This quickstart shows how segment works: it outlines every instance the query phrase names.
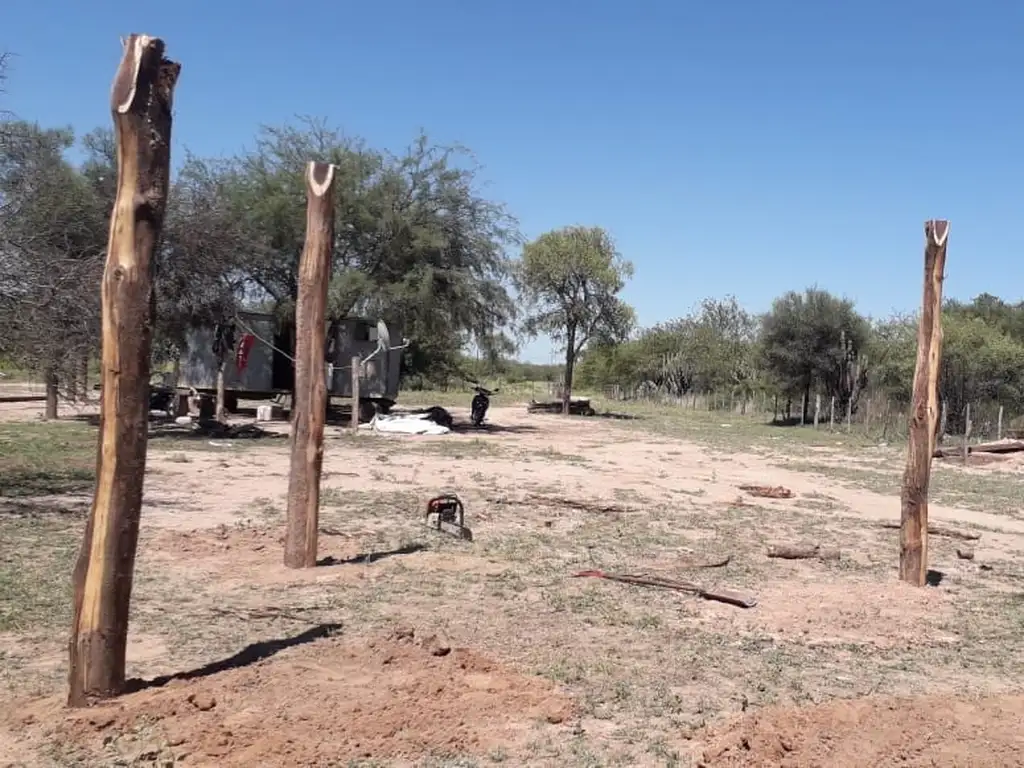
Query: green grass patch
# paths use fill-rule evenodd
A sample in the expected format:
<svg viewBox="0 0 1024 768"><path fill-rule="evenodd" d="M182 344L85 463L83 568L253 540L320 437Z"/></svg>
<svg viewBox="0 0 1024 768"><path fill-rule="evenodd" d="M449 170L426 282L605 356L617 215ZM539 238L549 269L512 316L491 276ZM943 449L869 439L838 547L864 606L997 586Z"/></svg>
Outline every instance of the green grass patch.
<svg viewBox="0 0 1024 768"><path fill-rule="evenodd" d="M96 449L96 428L78 423L52 422L48 423L22 423L0 424L0 497L12 498L83 493L91 490L95 475Z"/></svg>

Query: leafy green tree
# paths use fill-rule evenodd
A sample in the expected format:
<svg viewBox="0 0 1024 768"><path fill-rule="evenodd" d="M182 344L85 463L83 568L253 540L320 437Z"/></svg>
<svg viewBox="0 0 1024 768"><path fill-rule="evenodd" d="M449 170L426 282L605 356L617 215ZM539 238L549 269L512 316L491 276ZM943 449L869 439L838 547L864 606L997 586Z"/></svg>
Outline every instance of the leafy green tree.
<svg viewBox="0 0 1024 768"><path fill-rule="evenodd" d="M20 367L42 374L47 386L46 417L56 418L58 388L63 382L72 390L83 372L83 361L96 350L99 340L100 283L107 237L107 210L87 179L64 155L76 144L71 129L44 129L34 123L5 122L0 145L0 342L0 354Z"/></svg>
<svg viewBox="0 0 1024 768"><path fill-rule="evenodd" d="M457 374L459 352L472 342L492 356L510 353L514 347L506 331L516 314L509 292L510 264L504 249L520 242L515 222L503 207L482 197L477 190L477 170L464 166L465 151L433 145L422 135L398 158L373 150L319 121L308 120L299 125L262 129L253 150L231 160L233 183L228 192L230 207L245 232L248 276L260 295L274 306L284 323L291 319L297 294L298 262L305 238L305 165L312 157L335 164L336 235L328 312L332 320L354 313L381 316L413 341L405 357L408 373L428 372L442 378Z"/></svg>
<svg viewBox="0 0 1024 768"><path fill-rule="evenodd" d="M864 354L869 340L870 325L856 310L852 301L836 297L826 291L810 288L801 293L791 291L774 301L771 311L763 318L761 340L767 368L775 378L781 390L788 396L801 395L803 417L807 419L811 389L819 386L826 395L836 397L837 407L845 407L849 401L855 409L857 399L867 382L867 361Z"/></svg>
<svg viewBox="0 0 1024 768"><path fill-rule="evenodd" d="M609 343L625 339L634 323L634 311L618 296L634 269L631 262L622 259L608 233L599 227L570 226L546 233L524 246L517 276L518 291L529 311L523 330L531 336L546 334L565 349L565 378L563 390L563 412L568 415L576 360L589 341L596 340Z"/></svg>

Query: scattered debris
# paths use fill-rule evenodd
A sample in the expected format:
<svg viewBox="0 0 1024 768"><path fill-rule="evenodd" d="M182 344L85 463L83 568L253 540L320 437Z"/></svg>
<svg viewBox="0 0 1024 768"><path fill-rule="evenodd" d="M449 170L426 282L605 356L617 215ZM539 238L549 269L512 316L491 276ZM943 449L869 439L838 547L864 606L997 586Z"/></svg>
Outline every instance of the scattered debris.
<svg viewBox="0 0 1024 768"><path fill-rule="evenodd" d="M532 504L548 506L555 506L569 508L587 512L604 514L615 513L631 513L633 509L619 504L595 501L586 501L559 496L536 494L531 493L517 499L512 499L504 495L488 497L486 501L496 504L514 504L521 505Z"/></svg>
<svg viewBox="0 0 1024 768"><path fill-rule="evenodd" d="M445 427L450 430L454 427L454 420L450 413L442 407L438 406L432 406L430 407L411 410L409 413L418 415L440 426Z"/></svg>
<svg viewBox="0 0 1024 768"><path fill-rule="evenodd" d="M936 524L929 524L928 531L929 535L941 536L960 539L968 541L975 541L981 539L981 534L959 530ZM899 530L901 527L901 522L887 522L880 523L882 528Z"/></svg>
<svg viewBox="0 0 1024 768"><path fill-rule="evenodd" d="M833 561L841 559L841 549L832 547L826 547L816 544L770 544L767 550L768 558L789 559L816 559L824 561Z"/></svg>
<svg viewBox="0 0 1024 768"><path fill-rule="evenodd" d="M708 590L696 584L641 574L616 574L608 573L598 570L586 570L573 574L574 577L592 577L642 586L650 586L674 590L696 595L704 599L721 602L743 608L751 608L757 606L757 601L755 597L728 590Z"/></svg>
<svg viewBox="0 0 1024 768"><path fill-rule="evenodd" d="M561 400L545 401L538 401L532 400L527 406L527 413L548 413L561 414L563 411L563 403ZM591 406L590 398L570 397L569 411L570 415L595 416L597 411Z"/></svg>
<svg viewBox="0 0 1024 768"><path fill-rule="evenodd" d="M1004 440L1000 441L967 446L968 454L979 453L1004 454L1024 451L1024 440ZM963 446L946 448L936 448L932 454L933 458L958 458L963 456Z"/></svg>
<svg viewBox="0 0 1024 768"><path fill-rule="evenodd" d="M447 434L452 430L448 427L443 426L431 420L428 413L389 415L376 414L371 421L365 424L360 424L359 429L365 429L385 433L392 433L416 435L442 435Z"/></svg>
<svg viewBox="0 0 1024 768"><path fill-rule="evenodd" d="M970 547L962 547L956 549L956 554L959 559L968 560L974 560L975 554L974 549Z"/></svg>
<svg viewBox="0 0 1024 768"><path fill-rule="evenodd" d="M437 530L467 541L473 541L472 531L465 525L464 505L457 495L447 494L430 499L427 503L427 508L425 519L427 525ZM430 521L433 515L434 520Z"/></svg>
<svg viewBox="0 0 1024 768"><path fill-rule="evenodd" d="M714 560L681 560L676 563L676 567L682 569L706 569L723 567L727 565L731 562L731 556L727 555L722 558Z"/></svg>
<svg viewBox="0 0 1024 768"><path fill-rule="evenodd" d="M794 495L791 490L782 486L742 485L738 488L753 496L765 498L785 499L790 498Z"/></svg>

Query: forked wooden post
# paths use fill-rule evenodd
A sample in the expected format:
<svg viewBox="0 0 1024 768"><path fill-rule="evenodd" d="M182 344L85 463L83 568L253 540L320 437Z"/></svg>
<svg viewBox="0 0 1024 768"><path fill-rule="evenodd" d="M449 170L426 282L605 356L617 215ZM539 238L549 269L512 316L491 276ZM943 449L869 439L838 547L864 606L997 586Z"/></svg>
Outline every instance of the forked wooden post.
<svg viewBox="0 0 1024 768"><path fill-rule="evenodd" d="M913 386L907 458L903 481L900 538L900 579L918 586L925 586L928 561L928 494L932 456L935 445L936 423L939 417L938 382L942 348L941 309L943 280L949 230L949 221L931 220L925 223L926 242L923 299L918 335L918 348Z"/></svg>
<svg viewBox="0 0 1024 768"><path fill-rule="evenodd" d="M326 305L334 234L333 195L334 165L310 162L306 174L307 201L306 239L299 266L299 281L296 311L296 370L291 425L291 453L284 562L288 568L314 568L317 558L319 497L323 452L323 439L327 402L327 390L325 376L326 344Z"/></svg>
<svg viewBox="0 0 1024 768"><path fill-rule="evenodd" d="M101 285L102 333L101 398L95 495L74 573L74 617L70 641L69 706L85 706L96 698L116 696L123 690L130 601L142 502L148 431L148 394L153 311L152 260L161 234L168 192L173 93L181 66L164 58L164 42L157 38L133 34L123 44L123 54L112 85L111 102L117 149L117 193L112 213L105 269Z"/></svg>

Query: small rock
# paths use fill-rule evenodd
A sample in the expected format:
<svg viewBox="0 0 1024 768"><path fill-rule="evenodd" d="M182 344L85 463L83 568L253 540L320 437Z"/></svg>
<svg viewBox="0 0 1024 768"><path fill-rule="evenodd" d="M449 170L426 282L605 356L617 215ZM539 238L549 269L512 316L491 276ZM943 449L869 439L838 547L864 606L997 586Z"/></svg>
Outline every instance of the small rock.
<svg viewBox="0 0 1024 768"><path fill-rule="evenodd" d="M188 702L201 711L208 711L213 709L216 705L216 701L214 697L207 693L197 693L195 694L190 694L187 698Z"/></svg>
<svg viewBox="0 0 1024 768"><path fill-rule="evenodd" d="M451 645L434 633L422 641L422 647L429 653L434 656L440 657L448 655L451 650Z"/></svg>
<svg viewBox="0 0 1024 768"><path fill-rule="evenodd" d="M959 559L968 560L973 560L975 556L974 549L967 547L963 547L961 548L957 548L956 553Z"/></svg>
<svg viewBox="0 0 1024 768"><path fill-rule="evenodd" d="M406 627L396 628L392 636L396 640L401 640L410 641L414 639L415 633L413 628Z"/></svg>
<svg viewBox="0 0 1024 768"><path fill-rule="evenodd" d="M115 721L113 714L105 713L95 715L89 718L88 722L97 730L102 730L112 725Z"/></svg>

